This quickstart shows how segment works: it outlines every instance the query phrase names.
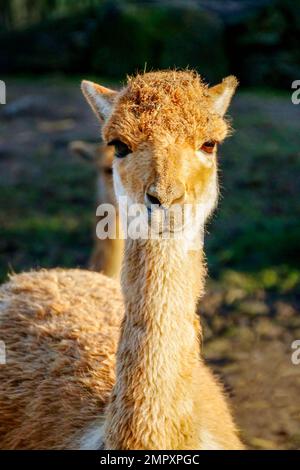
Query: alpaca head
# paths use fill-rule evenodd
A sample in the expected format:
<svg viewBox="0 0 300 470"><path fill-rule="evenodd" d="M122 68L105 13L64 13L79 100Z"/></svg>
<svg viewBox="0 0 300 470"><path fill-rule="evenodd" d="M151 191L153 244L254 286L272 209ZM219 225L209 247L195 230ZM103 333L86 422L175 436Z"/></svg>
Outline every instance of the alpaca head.
<svg viewBox="0 0 300 470"><path fill-rule="evenodd" d="M112 146L108 146L103 143L97 144L76 140L69 143L69 150L74 154L91 163L96 167L98 180L97 179L98 201L100 203L108 203L114 205L116 204L113 185L112 172L112 166L114 155L114 149Z"/></svg>
<svg viewBox="0 0 300 470"><path fill-rule="evenodd" d="M83 94L102 123L102 132L105 142L115 147L114 180L117 196L126 195L131 202L146 205L151 214L153 204L158 213L167 211L175 205L181 207L202 207L202 218L206 219L215 206L217 198L217 174L216 151L218 144L223 141L228 132L228 125L224 116L237 85L237 79L231 76L226 78L218 85L209 88L194 71L165 71L146 73L129 79L127 85L118 93L85 80L82 85ZM196 221L189 220L189 225Z"/></svg>

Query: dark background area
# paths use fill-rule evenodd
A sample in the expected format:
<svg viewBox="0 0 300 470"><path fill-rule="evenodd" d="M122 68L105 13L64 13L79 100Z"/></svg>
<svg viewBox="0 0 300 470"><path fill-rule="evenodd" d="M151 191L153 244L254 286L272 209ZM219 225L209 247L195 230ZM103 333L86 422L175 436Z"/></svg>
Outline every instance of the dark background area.
<svg viewBox="0 0 300 470"><path fill-rule="evenodd" d="M127 76L137 71L171 67L194 68L211 84L219 83L225 75L234 74L240 79L240 87L230 109L234 133L219 149L221 195L218 209L207 227L206 247L209 275L206 295L199 307L204 329L204 352L207 359L226 385L243 438L249 447L259 449L300 449L300 367L291 363L291 342L300 338L300 271L299 264L300 206L299 202L300 144L300 106L291 102L291 83L300 78L300 2L289 0L108 1L94 0L0 0L0 79L5 81L7 89L7 105L0 105L0 277L3 282L9 273L40 267L85 267L92 248L96 194L95 188L96 170L93 165L71 156L67 149L70 141L77 139L92 141L99 139L99 127L81 95L79 87L80 79L87 78L118 89Z"/></svg>
<svg viewBox="0 0 300 470"><path fill-rule="evenodd" d="M300 50L299 45L300 23L300 3L294 0L209 0L145 1L79 0L75 1L61 0L0 0L0 74L15 73L27 74L54 73L77 74L83 72L118 79L144 68L146 63L148 69L189 66L198 70L211 82L229 73L238 75L243 86L288 87L295 76L300 76Z"/></svg>

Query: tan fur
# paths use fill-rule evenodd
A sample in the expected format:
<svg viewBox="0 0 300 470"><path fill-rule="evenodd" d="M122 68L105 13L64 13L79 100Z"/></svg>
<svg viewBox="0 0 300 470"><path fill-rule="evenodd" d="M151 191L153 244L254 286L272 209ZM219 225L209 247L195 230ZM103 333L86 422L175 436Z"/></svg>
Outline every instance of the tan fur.
<svg viewBox="0 0 300 470"><path fill-rule="evenodd" d="M113 187L112 166L114 153L114 149L104 144L95 144L79 141L73 141L70 145L70 149L73 153L93 162L97 170L97 206L104 204L110 204L116 207L117 216L115 221L116 227L116 238L99 239L96 235L96 230L94 227L94 244L91 256L88 265L90 269L104 274L113 278L119 279L123 255L124 246L124 242L121 236L121 230L118 211Z"/></svg>
<svg viewBox="0 0 300 470"><path fill-rule="evenodd" d="M106 449L242 449L221 387L204 364L200 354L200 324L196 312L196 304L204 289L205 267L202 250L188 251L186 241L160 238L156 240L126 240L125 257L122 273L122 286L125 314L119 328L119 321L122 309L121 296L115 283L99 274L76 271L53 271L18 275L2 287L1 326L6 324L4 332L11 353L10 366L0 369L2 387L0 398L0 445L7 448L50 448L91 447L100 444L102 434ZM126 140L132 151L126 158L116 160L114 164L115 187L120 193L125 192L135 201L141 202L149 185L154 184L166 208L174 201L173 185L184 185L186 200L193 204L200 202L205 205L206 218L216 204L216 155L197 157L197 149L206 140L214 139L219 141L225 137L228 127L222 116L225 112L224 97L233 94L237 82L233 78L225 79L219 89L211 93L194 72L171 72L148 73L129 80L128 86L118 94L90 82L83 82L83 90L94 111L104 121L103 134L106 142L112 139ZM116 357L116 381L113 387L113 369L116 341L120 334ZM103 405L107 404L103 429Z"/></svg>
<svg viewBox="0 0 300 470"><path fill-rule="evenodd" d="M121 295L115 282L101 274L78 270L42 270L44 271L26 273L12 276L9 282L1 286L0 299L0 336L6 345L7 364L0 366L0 449L65 449L78 431L88 426L102 411L111 391L115 379L114 368L115 358L114 354L118 339L120 322L123 310Z"/></svg>
<svg viewBox="0 0 300 470"><path fill-rule="evenodd" d="M196 312L196 302L201 292L201 286L205 272L201 253L191 252L188 258L175 241L163 243L156 241L147 241L143 246L138 242L128 242L125 257L125 267L129 258L136 261L130 264L130 272L123 273L123 287L124 293L130 289L130 295L124 295L126 316L121 331L121 339L117 356L117 383L111 397L111 402L108 408L106 427L106 444L109 449L205 449L207 433L211 436L219 449L238 449L243 447L239 440L220 386L200 358L200 325ZM143 257L147 257L147 263Z"/></svg>

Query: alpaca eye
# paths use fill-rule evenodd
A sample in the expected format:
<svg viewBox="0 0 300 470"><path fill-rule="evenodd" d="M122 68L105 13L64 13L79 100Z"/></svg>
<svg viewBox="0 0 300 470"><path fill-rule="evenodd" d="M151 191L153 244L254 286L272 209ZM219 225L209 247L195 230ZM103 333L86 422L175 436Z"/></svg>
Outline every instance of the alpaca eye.
<svg viewBox="0 0 300 470"><path fill-rule="evenodd" d="M213 153L216 147L216 142L212 140L210 141L208 141L204 142L200 148L200 150L204 152L209 154Z"/></svg>
<svg viewBox="0 0 300 470"><path fill-rule="evenodd" d="M115 156L118 158L122 158L126 157L130 152L131 154L131 150L126 144L119 140L115 139L108 143L108 145L113 145L115 148Z"/></svg>

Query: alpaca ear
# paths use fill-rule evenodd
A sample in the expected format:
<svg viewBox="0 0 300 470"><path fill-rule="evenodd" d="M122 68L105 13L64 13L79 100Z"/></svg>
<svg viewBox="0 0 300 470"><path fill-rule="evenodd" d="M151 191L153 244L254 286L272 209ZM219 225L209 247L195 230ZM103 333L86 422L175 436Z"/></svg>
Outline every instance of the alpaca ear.
<svg viewBox="0 0 300 470"><path fill-rule="evenodd" d="M108 118L111 112L113 102L117 94L117 92L89 81L83 80L81 84L81 89L87 101L98 118L102 122Z"/></svg>
<svg viewBox="0 0 300 470"><path fill-rule="evenodd" d="M92 161L94 161L96 157L96 150L99 144L88 143L83 141L77 140L76 140L69 143L68 148L71 153L79 156L85 160Z"/></svg>
<svg viewBox="0 0 300 470"><path fill-rule="evenodd" d="M229 77L224 78L222 82L219 84L210 88L209 89L209 93L213 101L213 106L215 113L223 117L227 110L235 90L238 85L238 81L236 77L232 76L227 76Z"/></svg>

